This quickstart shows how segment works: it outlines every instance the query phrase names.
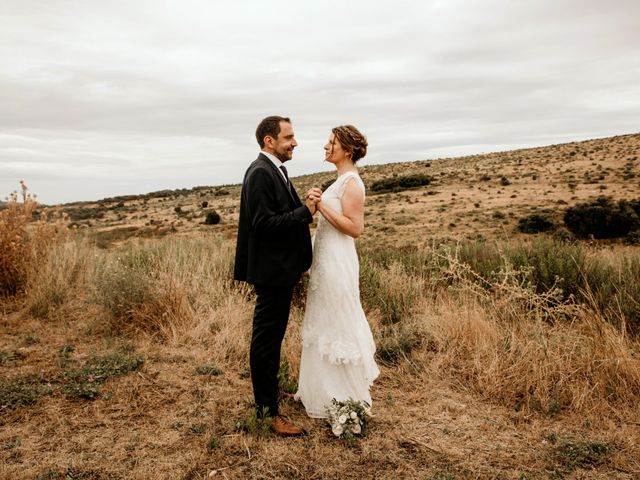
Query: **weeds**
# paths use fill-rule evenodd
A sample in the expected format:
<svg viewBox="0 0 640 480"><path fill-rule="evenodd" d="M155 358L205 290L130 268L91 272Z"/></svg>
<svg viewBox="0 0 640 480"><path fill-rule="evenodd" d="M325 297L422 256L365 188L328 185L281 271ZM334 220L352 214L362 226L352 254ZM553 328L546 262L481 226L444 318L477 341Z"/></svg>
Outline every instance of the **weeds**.
<svg viewBox="0 0 640 480"><path fill-rule="evenodd" d="M605 462L608 456L612 452L612 448L608 443L587 441L564 441L557 444L552 448L551 455L551 459L560 471L556 473L569 473L579 468L584 469L590 469L598 466Z"/></svg>
<svg viewBox="0 0 640 480"><path fill-rule="evenodd" d="M65 391L68 397L72 398L87 399L94 399L101 393L100 387L108 378L124 375L137 369L143 362L140 356L117 352L103 355L95 355L88 359L83 365L67 370L65 373L66 380Z"/></svg>
<svg viewBox="0 0 640 480"><path fill-rule="evenodd" d="M27 355L22 352L16 351L0 350L0 366L13 365L25 359Z"/></svg>
<svg viewBox="0 0 640 480"><path fill-rule="evenodd" d="M39 398L43 396L51 393L51 388L41 377L34 375L29 375L6 379L0 379L0 413L6 409L11 409L23 405L28 405L36 403Z"/></svg>
<svg viewBox="0 0 640 480"><path fill-rule="evenodd" d="M277 377L278 379L278 384L280 391L288 393L295 393L297 390L297 382L290 377L290 367L287 358L283 358L280 365Z"/></svg>
<svg viewBox="0 0 640 480"><path fill-rule="evenodd" d="M250 413L244 418L236 422L236 430L252 434L258 437L264 438L273 436L273 433L271 429L271 417L267 416L267 408L265 406L261 416L259 416L255 408L251 409Z"/></svg>
<svg viewBox="0 0 640 480"><path fill-rule="evenodd" d="M407 359L413 349L418 346L421 342L420 334L414 329L406 327L404 323L384 326L379 335L380 339L377 344L376 355L379 360L384 363L391 364L396 363L401 360Z"/></svg>

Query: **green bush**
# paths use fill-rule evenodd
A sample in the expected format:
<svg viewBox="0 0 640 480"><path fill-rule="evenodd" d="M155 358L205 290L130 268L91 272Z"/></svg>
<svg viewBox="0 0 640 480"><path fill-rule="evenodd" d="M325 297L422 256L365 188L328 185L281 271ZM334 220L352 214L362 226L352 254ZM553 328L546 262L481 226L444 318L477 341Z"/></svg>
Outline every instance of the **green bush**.
<svg viewBox="0 0 640 480"><path fill-rule="evenodd" d="M522 244L507 250L508 259L517 267L522 268L530 267L528 274L528 279L535 287L536 293L544 293L555 287L562 289L563 299L567 300L570 296L578 296L582 295L585 284L584 272L586 268L586 262L583 249L579 246L556 240L543 238L535 241L530 244Z"/></svg>
<svg viewBox="0 0 640 480"><path fill-rule="evenodd" d="M51 389L42 378L34 375L28 375L7 379L0 379L0 413L5 409L11 409L23 405L27 405L35 403L42 396L51 393Z"/></svg>
<svg viewBox="0 0 640 480"><path fill-rule="evenodd" d="M126 251L114 260L103 265L96 275L96 288L94 293L93 300L107 311L113 319L123 323L133 320L136 312L153 299L153 279L156 268L157 258L150 250L136 249Z"/></svg>
<svg viewBox="0 0 640 480"><path fill-rule="evenodd" d="M577 236L582 238L593 237L599 239L624 237L631 232L640 228L640 200L629 201L623 200L616 202L609 197L602 196L593 201L581 203L567 209L564 216L564 220L566 227Z"/></svg>
<svg viewBox="0 0 640 480"><path fill-rule="evenodd" d="M206 217L204 223L207 225L215 225L220 223L221 219L220 215L214 210L212 210L207 212Z"/></svg>
<svg viewBox="0 0 640 480"><path fill-rule="evenodd" d="M409 189L417 188L422 186L429 185L432 180L430 176L423 174L416 174L410 175L392 177L376 181L371 185L371 192L378 193L397 192Z"/></svg>
<svg viewBox="0 0 640 480"><path fill-rule="evenodd" d="M526 217L519 219L517 228L519 232L525 233L532 234L544 232L554 229L555 225L549 218L543 215L537 214L533 214Z"/></svg>

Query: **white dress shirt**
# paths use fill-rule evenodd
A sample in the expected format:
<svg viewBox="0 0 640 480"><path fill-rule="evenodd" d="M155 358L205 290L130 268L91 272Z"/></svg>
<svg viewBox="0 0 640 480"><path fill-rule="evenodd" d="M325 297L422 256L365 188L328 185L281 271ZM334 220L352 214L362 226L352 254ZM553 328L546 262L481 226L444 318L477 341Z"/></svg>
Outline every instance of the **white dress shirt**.
<svg viewBox="0 0 640 480"><path fill-rule="evenodd" d="M260 152L265 155L276 167L281 174L286 185L287 184L288 186L288 180L280 167L284 165L282 161L272 154L263 150Z"/></svg>

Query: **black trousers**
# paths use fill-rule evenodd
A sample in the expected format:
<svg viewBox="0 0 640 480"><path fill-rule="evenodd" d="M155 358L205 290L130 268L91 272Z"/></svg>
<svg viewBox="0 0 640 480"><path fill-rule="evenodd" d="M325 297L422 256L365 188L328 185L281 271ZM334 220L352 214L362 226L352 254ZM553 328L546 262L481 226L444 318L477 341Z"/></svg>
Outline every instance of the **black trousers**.
<svg viewBox="0 0 640 480"><path fill-rule="evenodd" d="M266 406L266 415L271 416L278 415L278 374L280 363L281 346L286 330L294 287L275 287L260 285L254 285L257 297L253 320L253 329L250 352L250 362L251 376L258 416L261 417Z"/></svg>

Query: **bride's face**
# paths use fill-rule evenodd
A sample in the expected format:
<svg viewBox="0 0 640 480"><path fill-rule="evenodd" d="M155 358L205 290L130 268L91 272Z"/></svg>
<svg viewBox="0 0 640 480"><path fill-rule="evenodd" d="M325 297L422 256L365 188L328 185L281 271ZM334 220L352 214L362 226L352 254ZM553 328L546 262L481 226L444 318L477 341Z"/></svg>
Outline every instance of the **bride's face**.
<svg viewBox="0 0 640 480"><path fill-rule="evenodd" d="M331 133L327 143L324 148L325 152L325 160L331 163L336 164L348 158L348 154L342 147L342 146L333 133Z"/></svg>

